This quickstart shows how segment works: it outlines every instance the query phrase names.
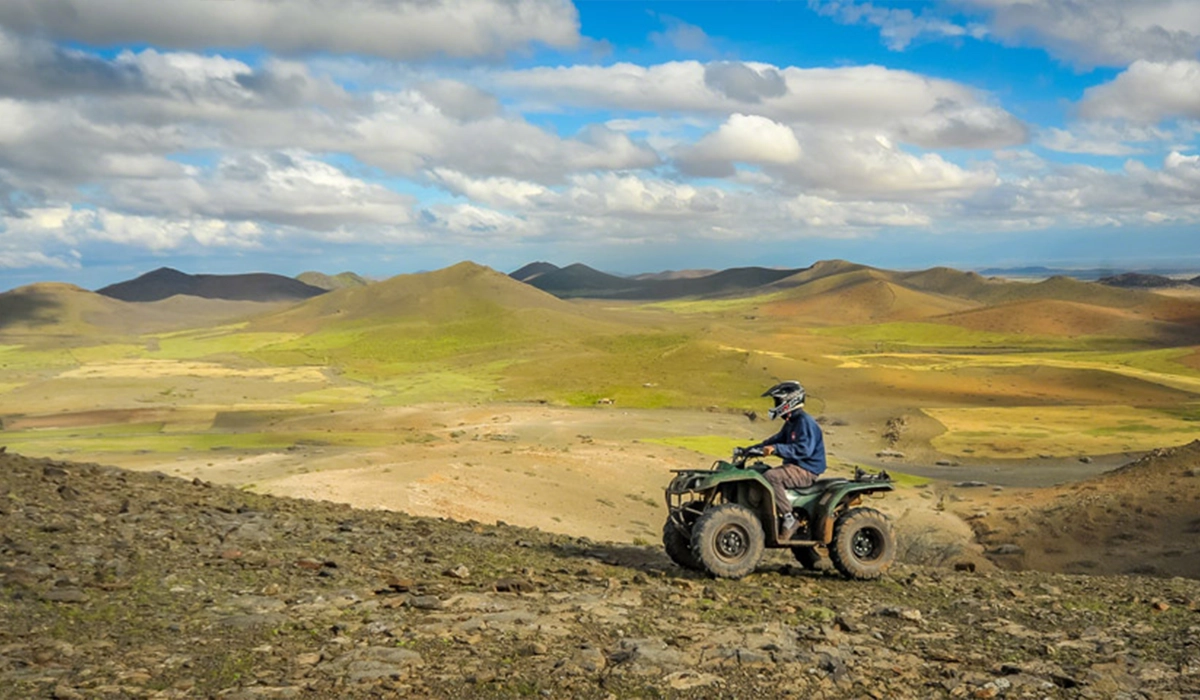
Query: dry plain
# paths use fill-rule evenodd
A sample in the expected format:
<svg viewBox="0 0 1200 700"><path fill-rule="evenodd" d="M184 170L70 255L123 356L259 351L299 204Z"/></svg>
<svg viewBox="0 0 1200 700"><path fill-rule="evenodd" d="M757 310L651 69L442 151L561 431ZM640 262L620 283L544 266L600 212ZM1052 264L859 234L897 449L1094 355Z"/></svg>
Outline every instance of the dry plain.
<svg viewBox="0 0 1200 700"><path fill-rule="evenodd" d="M1133 490L1102 475L1154 449L1185 445L1200 436L1200 301L1060 280L1018 285L945 270L898 274L832 261L747 295L658 301L562 300L470 263L335 292L298 304L240 305L181 299L139 304L119 302L63 285L41 285L0 295L0 443L21 454L91 461L224 483L250 490L479 522L501 521L600 540L654 542L665 514L661 491L673 469L699 467L773 431L757 393L780 378L800 378L810 391L809 409L824 422L835 474L861 465L901 473L901 489L878 504L896 519L911 562L948 564L963 561L1107 573L1200 574L1195 519L1200 482L1182 462L1161 480L1172 485L1173 503L1154 489ZM1072 533L1055 524L1078 515L1073 509L1050 510L1082 483L1090 492L1125 491L1117 510L1157 514L1122 532ZM1018 527L1040 503L1039 528ZM1155 545L1136 561L1126 554L1148 541ZM1176 529L1165 542L1159 520Z"/></svg>

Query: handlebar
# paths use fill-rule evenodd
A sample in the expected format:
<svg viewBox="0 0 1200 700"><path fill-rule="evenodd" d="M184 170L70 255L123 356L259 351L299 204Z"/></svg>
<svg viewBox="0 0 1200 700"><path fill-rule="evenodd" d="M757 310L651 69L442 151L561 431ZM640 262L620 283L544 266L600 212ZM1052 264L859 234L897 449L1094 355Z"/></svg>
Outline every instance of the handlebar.
<svg viewBox="0 0 1200 700"><path fill-rule="evenodd" d="M760 447L735 447L733 451L732 458L733 463L738 467L742 467L749 458L765 456L765 451Z"/></svg>

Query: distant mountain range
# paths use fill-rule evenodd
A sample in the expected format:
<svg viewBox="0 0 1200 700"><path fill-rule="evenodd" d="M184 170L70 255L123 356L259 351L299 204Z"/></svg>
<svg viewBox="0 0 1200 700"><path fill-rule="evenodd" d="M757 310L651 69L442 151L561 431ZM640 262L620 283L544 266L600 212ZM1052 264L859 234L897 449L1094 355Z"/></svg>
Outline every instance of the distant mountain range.
<svg viewBox="0 0 1200 700"><path fill-rule="evenodd" d="M605 273L579 263L560 268L547 262L530 263L509 275L560 298L573 298L577 297L637 300L661 300L685 297L736 293L761 287L791 276L800 271L796 269L775 269L756 267L737 268L707 273L703 271L644 275L625 277Z"/></svg>
<svg viewBox="0 0 1200 700"><path fill-rule="evenodd" d="M540 261L526 265L511 273L510 277L562 298L601 298L652 301L688 297L711 297L732 296L775 285L792 288L835 262L841 272L874 269L842 261L824 261L804 270L751 267L722 270L689 270L621 276L603 272L579 263L563 267ZM942 268L913 272L888 272L917 289L954 294L957 290L940 288L952 278L958 292L970 297L970 291L987 278L1051 280L1055 278L1097 282L1106 286L1133 289L1147 289L1200 286L1200 276L1190 279L1175 279L1164 275L1133 273L1112 274L1111 270L1071 270L1034 266L1015 268L990 268L974 273ZM930 284L935 288L926 289L922 286ZM805 275L789 280L801 272Z"/></svg>
<svg viewBox="0 0 1200 700"><path fill-rule="evenodd" d="M1200 276L1185 280L1181 280L1159 275L1135 273L1130 272L1101 278L1096 281L1102 284L1118 287L1140 289L1168 288L1192 286L1200 286Z"/></svg>
<svg viewBox="0 0 1200 700"><path fill-rule="evenodd" d="M896 322L919 322L1008 335L1123 338L1179 346L1200 343L1200 301L1186 296L1153 294L1139 288L1162 280L1133 276L1115 278L1116 286L1058 276L1035 282L1019 282L946 268L896 272L839 260L827 260L800 270L737 268L697 276L669 275L638 279L607 274L578 263L564 268L540 262L508 275L469 262L430 273L399 275L387 280L328 291L280 275L190 275L164 268L92 293L69 285L42 283L0 294L0 333L119 334L208 322L212 319L260 315L253 325L263 330L334 333L349 323L361 341L363 328L372 328L378 339L354 344L346 352L371 354L381 348L409 347L417 354L524 342L536 338L560 343L626 322L601 307L567 303L563 297L641 300L719 300L709 311L748 318L777 319L814 328Z"/></svg>
<svg viewBox="0 0 1200 700"><path fill-rule="evenodd" d="M1175 286L1181 282L1199 284L1200 276L1189 280L1181 280L1170 276L1190 273L1188 269L1164 269L1147 272L1124 272L1111 268L1078 269L1074 268L1053 268L1042 266L1025 266L1010 268L989 268L978 270L981 275L1014 279L1029 278L1042 279L1057 276L1061 276L1088 281L1097 281L1114 286L1143 287L1166 286ZM1133 281L1137 278L1146 278L1141 285Z"/></svg>
<svg viewBox="0 0 1200 700"><path fill-rule="evenodd" d="M226 275L187 274L171 268L163 267L142 275L134 279L110 285L97 290L98 294L123 301L140 302L156 301L179 295L240 301L270 301L303 300L326 293L327 289L305 283L296 279L269 273L257 273Z"/></svg>

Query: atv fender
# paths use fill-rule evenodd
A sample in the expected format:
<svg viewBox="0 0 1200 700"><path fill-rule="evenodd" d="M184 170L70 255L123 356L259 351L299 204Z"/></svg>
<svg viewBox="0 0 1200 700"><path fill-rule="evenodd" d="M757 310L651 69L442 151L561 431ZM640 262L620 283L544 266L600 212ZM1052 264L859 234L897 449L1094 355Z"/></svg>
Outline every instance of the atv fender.
<svg viewBox="0 0 1200 700"><path fill-rule="evenodd" d="M773 489L760 470L752 468L740 468L728 462L718 461L712 470L693 470L679 471L666 490L668 508L672 508L672 497L679 497L687 493L707 495L709 500L719 492L725 492L731 501L752 504L763 523L764 530L773 532L774 504Z"/></svg>
<svg viewBox="0 0 1200 700"><path fill-rule="evenodd" d="M857 505L864 496L874 493L894 490L894 484L890 481L876 481L867 483L848 481L824 492L817 504L814 515L814 537L824 545L828 545L833 541L834 525L838 514L844 505L848 508Z"/></svg>

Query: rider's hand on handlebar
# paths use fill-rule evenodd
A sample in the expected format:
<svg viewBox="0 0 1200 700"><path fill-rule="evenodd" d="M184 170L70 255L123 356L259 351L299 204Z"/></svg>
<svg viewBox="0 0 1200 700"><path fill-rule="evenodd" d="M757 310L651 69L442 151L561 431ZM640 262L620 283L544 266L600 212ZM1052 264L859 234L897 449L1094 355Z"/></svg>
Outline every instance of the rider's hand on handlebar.
<svg viewBox="0 0 1200 700"><path fill-rule="evenodd" d="M761 453L765 456L770 456L774 454L775 450L773 446L768 445L760 449Z"/></svg>

